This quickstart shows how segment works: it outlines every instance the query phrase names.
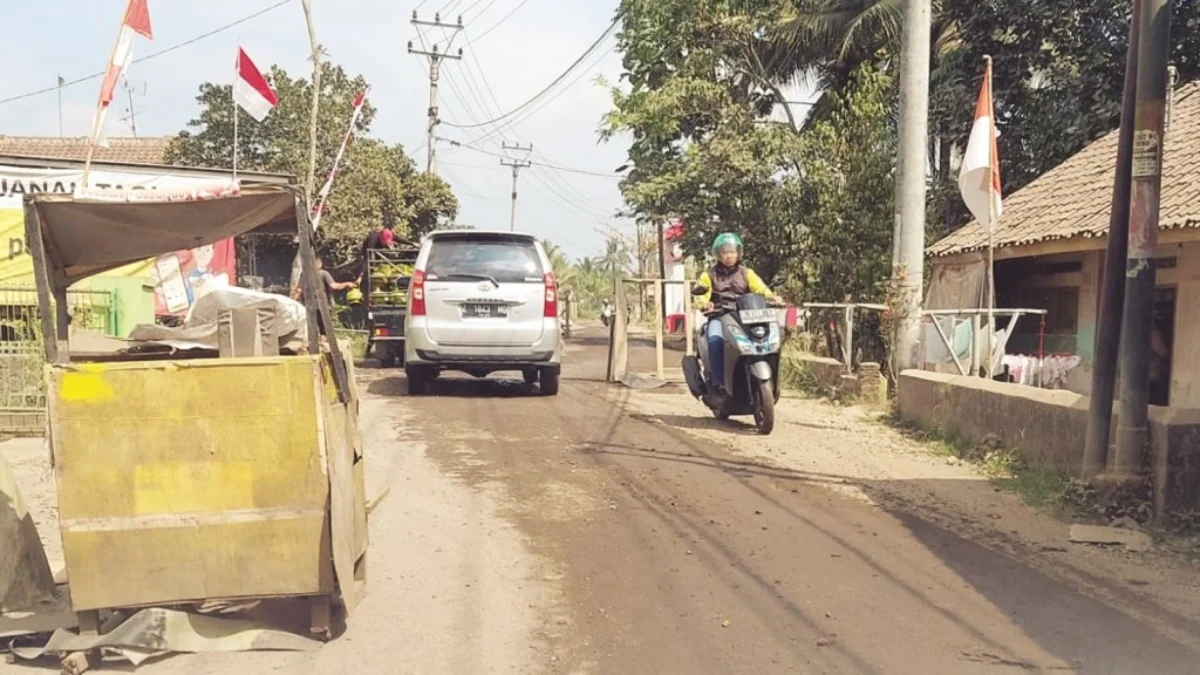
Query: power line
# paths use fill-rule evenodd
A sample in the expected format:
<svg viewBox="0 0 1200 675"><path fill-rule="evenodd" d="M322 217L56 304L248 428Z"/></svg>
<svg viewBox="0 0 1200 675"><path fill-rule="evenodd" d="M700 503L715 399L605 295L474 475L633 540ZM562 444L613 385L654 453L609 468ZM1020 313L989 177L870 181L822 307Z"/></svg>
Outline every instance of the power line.
<svg viewBox="0 0 1200 675"><path fill-rule="evenodd" d="M606 40L619 23L620 17L618 16L595 42L582 54L563 72L548 85L528 100L510 111L496 118L483 122L467 125L449 125L459 128L477 128L496 124L520 112L537 101L565 79L588 57ZM481 38L477 37L470 41L470 45L476 43Z"/></svg>
<svg viewBox="0 0 1200 675"><path fill-rule="evenodd" d="M514 14L526 4L527 4L528 0L521 0L521 2L495 24L486 30L476 38L477 41L481 39L504 23Z"/></svg>
<svg viewBox="0 0 1200 675"><path fill-rule="evenodd" d="M534 189L569 209L577 212L589 218L597 218L599 222L606 222L611 216L610 210L597 204L568 181L564 181L554 173L547 175L557 183L558 187L551 186L540 176L533 176L534 184ZM481 93L481 89L468 63L464 63L467 67L467 75L466 88L471 98L483 112L485 117L490 114L489 107ZM485 74L474 49L468 51L470 59L474 61L484 85L498 114L503 109ZM550 169L554 172L570 168L552 163L548 161L535 163ZM583 170L573 170L577 172L606 177L620 177L613 174L605 174ZM481 148L471 147L470 149L492 156L503 157L505 156L485 150ZM573 192L580 199L578 203L563 197L564 192L569 193ZM473 122L477 122L470 110L471 106L464 101L463 105ZM455 85L451 82L451 90L457 96L461 93ZM584 204L591 205L596 211L590 211L580 206ZM520 140L529 143L518 134L514 134ZM448 139L438 139L450 142L453 146L456 142ZM547 187L547 192L540 189L539 184ZM557 94L545 102L547 103L557 97ZM473 42L468 37L468 47ZM588 55L585 51L584 59ZM531 161L530 166L535 165Z"/></svg>
<svg viewBox="0 0 1200 675"><path fill-rule="evenodd" d="M295 1L293 0L282 0L263 9L181 43L174 45L140 58L134 59L131 63L142 63L178 50L228 30ZM106 72L101 72L65 82L61 85L6 98L0 100L1 105L57 91L62 88L90 81L104 76Z"/></svg>
<svg viewBox="0 0 1200 675"><path fill-rule="evenodd" d="M458 13L461 15L465 15L473 9L483 1L481 0L476 0ZM486 12L486 6L484 10ZM492 0L493 2L496 0Z"/></svg>
<svg viewBox="0 0 1200 675"><path fill-rule="evenodd" d="M616 173L605 173L583 169L574 168L548 162L543 162L533 161L531 166L537 166L566 172L599 177L621 179L623 175ZM506 155L475 146L471 144L444 137L438 137L437 140L443 141L455 147L459 147L499 158L505 158ZM540 152L537 155L542 156Z"/></svg>
<svg viewBox="0 0 1200 675"><path fill-rule="evenodd" d="M534 107L520 112L515 118L507 120L496 126L490 131L474 139L475 142L484 141L498 134L502 134L516 125L528 119L551 103L568 90L577 82L591 72L614 49L610 49L600 55L598 59L590 66L581 72L570 82L557 93L541 101Z"/></svg>

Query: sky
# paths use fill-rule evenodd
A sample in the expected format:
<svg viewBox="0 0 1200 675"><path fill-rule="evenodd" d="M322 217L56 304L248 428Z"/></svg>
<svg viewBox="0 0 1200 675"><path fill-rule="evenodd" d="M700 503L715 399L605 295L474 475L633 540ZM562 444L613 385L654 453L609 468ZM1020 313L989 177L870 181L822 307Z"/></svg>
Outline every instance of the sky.
<svg viewBox="0 0 1200 675"><path fill-rule="evenodd" d="M390 143L401 142L423 170L429 88L426 58L407 53L408 41L418 48L438 42L444 50L453 31L413 27L413 10L425 21L439 11L443 21L455 22L461 13L465 29L455 35L451 49L464 48L464 59L443 63L439 100L442 121L466 125L489 121L522 105L558 77L602 35L615 17L616 0L312 0L317 36L331 61L368 80L377 114L369 133ZM617 84L622 67L611 36L547 95L501 125L459 130L443 123L438 135L470 144L479 150L437 144L437 171L453 188L460 201L459 222L481 229L508 229L512 172L499 164L504 144L533 144L532 166L521 170L518 187L517 228L551 240L574 259L602 254L606 232L633 233L633 223L615 216L622 204L615 172L626 161L627 139L600 142L597 132L612 98L601 80ZM195 97L201 82L231 80L236 49L240 43L263 70L276 63L294 75L310 72L308 36L300 0L207 0L201 3L149 0L154 40L135 43L135 59L182 44L178 49L133 65L128 74L139 136L175 135L199 112ZM58 136L59 130L57 76L70 81L102 71L113 45L126 0L43 0L9 3L2 16L8 37L0 46L5 77L0 84L0 101L51 87L48 93L0 103L0 135ZM87 136L101 80L94 79L62 89L63 135ZM110 137L133 135L127 118L129 102L123 90L110 113L107 129ZM226 30L217 29L275 6L279 6Z"/></svg>

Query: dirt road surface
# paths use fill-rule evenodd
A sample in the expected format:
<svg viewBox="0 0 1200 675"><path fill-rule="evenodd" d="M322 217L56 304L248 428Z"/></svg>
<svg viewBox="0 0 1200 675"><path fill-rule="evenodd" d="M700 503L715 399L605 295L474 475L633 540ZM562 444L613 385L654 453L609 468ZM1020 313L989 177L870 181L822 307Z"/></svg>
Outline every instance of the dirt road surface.
<svg viewBox="0 0 1200 675"><path fill-rule="evenodd" d="M604 349L599 335L586 335L571 346L560 396L542 397L518 382L446 377L425 397L407 397L403 376L395 371L360 370L370 495L391 487L371 519L369 595L342 636L313 654L247 654L176 656L138 669L146 673L411 673L415 674L542 673L1193 673L1200 672L1200 573L1165 559L1066 544L1064 526L1038 514L959 467L925 455L911 442L862 418L860 413L798 398L782 401L776 433L765 441L737 422L718 423L680 390L637 391L603 385Z"/></svg>

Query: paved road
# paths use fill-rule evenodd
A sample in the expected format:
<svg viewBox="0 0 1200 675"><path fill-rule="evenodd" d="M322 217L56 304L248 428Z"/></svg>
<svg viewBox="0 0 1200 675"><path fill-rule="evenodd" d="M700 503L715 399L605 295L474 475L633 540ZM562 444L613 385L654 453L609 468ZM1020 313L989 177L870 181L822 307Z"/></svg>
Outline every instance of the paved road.
<svg viewBox="0 0 1200 675"><path fill-rule="evenodd" d="M542 399L513 382L440 381L430 397L404 399L412 428L442 469L479 486L501 487L507 506L503 515L517 522L530 547L556 570L569 623L548 638L546 653L553 671L611 673L953 673L1076 670L1092 673L1200 673L1200 655L1126 616L1016 562L912 516L883 509L826 489L822 476L769 468L696 440L627 408L628 391L601 385L604 352L599 339L584 339L572 351L560 397ZM382 378L368 385L372 394L402 393L400 378ZM783 428L799 444L821 429ZM702 415L698 404L679 415Z"/></svg>

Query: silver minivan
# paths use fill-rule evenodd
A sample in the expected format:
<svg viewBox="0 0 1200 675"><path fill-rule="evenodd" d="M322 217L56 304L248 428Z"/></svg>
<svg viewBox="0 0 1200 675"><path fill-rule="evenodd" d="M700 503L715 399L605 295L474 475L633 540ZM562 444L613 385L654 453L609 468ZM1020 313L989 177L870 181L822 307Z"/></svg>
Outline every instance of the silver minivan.
<svg viewBox="0 0 1200 675"><path fill-rule="evenodd" d="M543 395L556 395L559 388L562 346L559 333L558 290L551 264L541 243L535 237L521 233L456 230L432 232L423 240L409 289L406 325L405 364L410 394L424 394L441 370L458 370L480 378L501 371L521 372L528 384L538 383Z"/></svg>

